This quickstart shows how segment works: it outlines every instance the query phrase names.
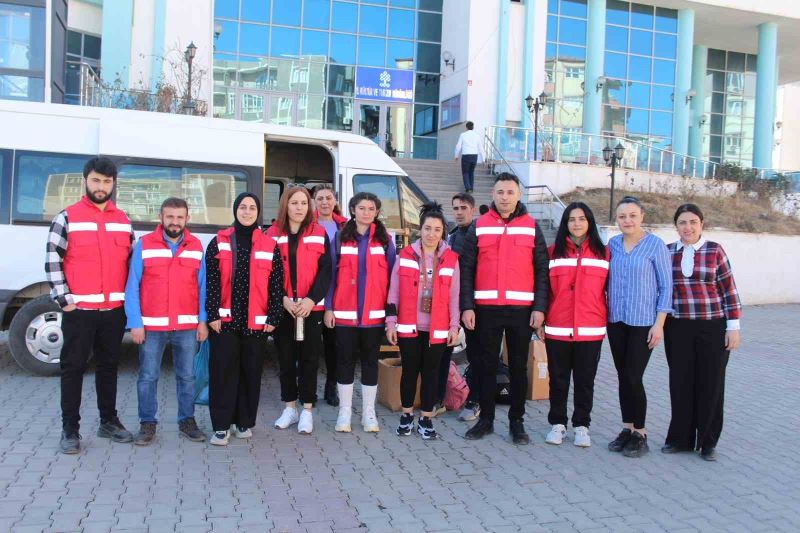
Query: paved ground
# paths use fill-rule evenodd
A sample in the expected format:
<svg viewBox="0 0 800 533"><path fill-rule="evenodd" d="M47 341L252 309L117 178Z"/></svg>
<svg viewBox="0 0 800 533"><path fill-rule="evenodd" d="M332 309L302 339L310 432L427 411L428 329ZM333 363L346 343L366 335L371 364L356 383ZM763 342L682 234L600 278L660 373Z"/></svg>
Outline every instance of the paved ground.
<svg viewBox="0 0 800 533"><path fill-rule="evenodd" d="M362 433L355 423L353 434L334 433L335 410L323 404L316 412L316 431L311 437L269 427L280 411L276 370L272 363L266 368L258 426L251 441L235 441L226 449L179 440L175 424L174 380L167 362L160 390L161 425L157 443L146 449L111 443L93 436L97 426L92 375L87 376L84 391L84 452L76 457L56 453L59 430L58 379L34 377L19 370L0 341L0 532L137 530L142 531L350 531L800 531L800 445L795 435L800 425L798 306L747 307L743 347L730 360L727 386L726 422L717 463L706 463L693 454L666 456L659 453L669 416L665 360L659 347L646 374L649 399L648 423L653 453L638 461L607 452L604 444L618 432L619 420L615 376L609 354L605 351L598 376L592 431L595 447L581 450L568 443L556 448L545 444L547 402L528 402L527 425L536 442L533 446L517 448L508 442L504 412L498 415L497 434L475 444L461 438L467 426L450 413L436 421L442 440L426 443L415 437L397 438L393 431L398 417L380 407L382 430L378 435ZM130 344L120 377L118 404L123 422L136 427L136 364ZM197 409L200 427L211 430L206 408Z"/></svg>

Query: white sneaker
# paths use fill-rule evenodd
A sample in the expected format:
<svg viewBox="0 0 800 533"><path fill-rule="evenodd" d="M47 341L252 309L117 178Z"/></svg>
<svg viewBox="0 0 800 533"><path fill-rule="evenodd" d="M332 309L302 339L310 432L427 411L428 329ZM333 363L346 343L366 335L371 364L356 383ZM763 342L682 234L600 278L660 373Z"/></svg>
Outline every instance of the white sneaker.
<svg viewBox="0 0 800 533"><path fill-rule="evenodd" d="M479 402L467 402L463 408L458 418L459 420L464 421L473 421L478 419L481 411Z"/></svg>
<svg viewBox="0 0 800 533"><path fill-rule="evenodd" d="M243 439L252 438L252 432L250 428L240 428L234 424L235 425L231 425L230 434L236 438Z"/></svg>
<svg viewBox="0 0 800 533"><path fill-rule="evenodd" d="M311 434L313 430L313 418L311 410L307 409L302 409L299 416L298 429L299 434Z"/></svg>
<svg viewBox="0 0 800 533"><path fill-rule="evenodd" d="M337 390L340 401L338 415L335 427L335 431L340 432L351 432L352 401L353 389L353 384L344 385L337 383Z"/></svg>
<svg viewBox="0 0 800 533"><path fill-rule="evenodd" d="M274 426L279 429L286 429L292 425L298 423L299 417L296 407L286 407L283 411L280 417L275 421Z"/></svg>
<svg viewBox="0 0 800 533"><path fill-rule="evenodd" d="M364 432L379 432L380 429L375 410L375 403L377 390L377 386L366 386L362 385L362 424Z"/></svg>
<svg viewBox="0 0 800 533"><path fill-rule="evenodd" d="M574 427L574 445L581 447L591 447L591 441L589 433L589 428L584 426Z"/></svg>
<svg viewBox="0 0 800 533"><path fill-rule="evenodd" d="M547 435L546 438L546 442L549 444L559 445L563 443L563 439L567 432L565 426L561 424L555 424Z"/></svg>
<svg viewBox="0 0 800 533"><path fill-rule="evenodd" d="M227 446L229 441L230 431L216 431L210 440L210 444L218 446Z"/></svg>

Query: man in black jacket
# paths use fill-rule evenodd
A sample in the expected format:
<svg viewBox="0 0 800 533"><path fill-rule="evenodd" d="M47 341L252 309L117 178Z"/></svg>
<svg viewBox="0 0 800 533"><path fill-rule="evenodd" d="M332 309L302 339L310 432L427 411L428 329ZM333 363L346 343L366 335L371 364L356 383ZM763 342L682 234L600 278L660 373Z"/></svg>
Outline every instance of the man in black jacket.
<svg viewBox="0 0 800 533"><path fill-rule="evenodd" d="M509 411L509 429L514 444L528 444L530 440L524 429L523 420L527 390L527 357L532 328L542 339L544 322L549 296L549 261L546 243L537 223L533 224L519 218L530 216L525 206L520 200L522 193L519 179L511 173L502 173L496 178L492 193L493 201L489 212L482 216L466 233L460 255L461 284L460 293L460 307L465 328L476 330L480 345L477 374L480 380L480 419L466 434L465 438L475 440L493 432L495 404L496 375L502 338L506 338L511 386L511 405ZM532 261L532 269L515 267L514 261ZM533 280L519 280L517 272L533 273ZM501 287L511 286L514 290L500 291ZM479 253L479 234L482 240Z"/></svg>

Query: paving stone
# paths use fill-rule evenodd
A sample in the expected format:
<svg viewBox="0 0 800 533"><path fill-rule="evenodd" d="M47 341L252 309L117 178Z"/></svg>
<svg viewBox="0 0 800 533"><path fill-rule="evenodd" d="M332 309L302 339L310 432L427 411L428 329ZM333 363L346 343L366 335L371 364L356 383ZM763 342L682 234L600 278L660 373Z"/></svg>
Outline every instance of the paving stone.
<svg viewBox="0 0 800 533"><path fill-rule="evenodd" d="M799 444L788 440L780 451L769 450L754 431L769 416L800 411L796 387L800 332L795 327L800 305L746 307L741 349L733 353L727 371L725 424L715 464L706 463L693 454L663 455L658 452L669 423L668 370L661 345L655 349L644 379L648 395L648 426L652 453L636 462L606 451L605 446L619 431L617 376L605 342L595 385L591 449L577 449L568 441L560 447L546 446L548 401L527 402L525 423L535 445L517 448L507 441L507 406L497 406L496 434L475 443L462 438L469 425L458 421L456 412L437 417L438 442L424 442L418 438L398 439L393 432L398 416L379 405L377 412L383 431L365 435L358 425L360 388L356 386L353 434L335 434L336 409L321 403L315 409L315 432L310 438L269 427L282 408L273 346L269 348L264 373L259 417L252 440L233 439L227 449L181 441L173 421L177 413L174 371L165 357L158 397L161 424L155 444L142 449L97 438L93 368L88 371L84 382L82 453L74 457L57 454L59 380L28 375L15 365L0 335L0 531L215 531L588 531L800 531ZM132 426L137 416L136 378L138 368L135 345L124 344L119 374L117 407L124 422ZM195 415L202 430L211 433L207 408L200 406ZM21 418L42 420L35 426L22 423Z"/></svg>

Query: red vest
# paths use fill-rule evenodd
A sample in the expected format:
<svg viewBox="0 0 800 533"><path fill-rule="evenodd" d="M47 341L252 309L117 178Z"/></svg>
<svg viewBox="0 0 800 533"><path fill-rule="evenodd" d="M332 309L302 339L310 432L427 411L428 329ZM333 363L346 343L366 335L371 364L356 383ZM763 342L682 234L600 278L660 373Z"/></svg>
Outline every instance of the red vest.
<svg viewBox="0 0 800 533"><path fill-rule="evenodd" d="M248 318L248 329L262 330L267 320L269 278L272 270L273 251L276 243L257 228L252 234L249 271ZM219 263L221 283L221 289L219 313L220 319L224 322L231 322L232 286L232 253L230 236L234 231L233 227L218 231L217 236L218 253L217 258Z"/></svg>
<svg viewBox="0 0 800 533"><path fill-rule="evenodd" d="M105 209L101 210L84 195L81 200L66 208L67 222L67 249L63 262L64 275L74 303L81 309L113 309L123 305L128 271L128 262L131 246L131 224L126 214L110 201L106 203Z"/></svg>
<svg viewBox="0 0 800 533"><path fill-rule="evenodd" d="M607 306L605 285L609 270L609 254L607 248L605 257L598 257L588 246L588 240L584 241L578 251L571 241L567 238L567 257L552 259L554 246L549 246L550 266L549 276L550 282L550 295L545 330L548 338L565 341L591 341L602 340L606 334Z"/></svg>
<svg viewBox="0 0 800 533"><path fill-rule="evenodd" d="M338 229L341 229L348 220L348 219L343 216L333 212L331 217L336 224ZM314 222L318 222L318 213L315 209L314 214Z"/></svg>
<svg viewBox="0 0 800 533"><path fill-rule="evenodd" d="M317 277L319 257L326 252L324 247L326 232L323 226L311 222L304 230L299 240L296 252L296 264L297 268L296 277L297 285L296 289L297 299L304 299ZM285 294L292 299L294 293L291 284L291 279L289 261L288 235L284 232L279 235L276 224L267 229L266 235L272 238L278 244L283 265ZM324 298L314 306L313 311L324 310Z"/></svg>
<svg viewBox="0 0 800 533"><path fill-rule="evenodd" d="M417 337L418 296L421 285L420 263L417 255L411 246L405 246L398 255L398 275L399 283L397 328L398 336L403 337ZM458 255L448 247L439 258L436 270L431 281L432 299L429 338L430 344L446 343L450 324L449 302L450 298L450 288L455 267L458 262Z"/></svg>
<svg viewBox="0 0 800 533"><path fill-rule="evenodd" d="M368 254L366 260L366 284L364 294L364 304L361 320L361 325L379 325L384 323L385 317L385 306L388 292L389 274L388 264L383 245L374 238L375 225L371 224L369 232ZM342 241L337 265L336 286L334 294L333 309L337 325L348 326L358 326L358 244L354 241Z"/></svg>
<svg viewBox="0 0 800 533"><path fill-rule="evenodd" d="M487 213L479 217L475 222L478 250L474 289L475 305L512 306L531 306L534 299L534 276L533 261L535 238L535 219L527 214L515 217L507 225L494 209L490 209Z"/></svg>
<svg viewBox="0 0 800 533"><path fill-rule="evenodd" d="M197 276L203 257L202 242L184 229L183 238L174 256L168 244L164 242L162 225L158 225L155 231L142 237L141 244L143 269L140 285L140 297L142 320L145 330L152 331L190 330L197 328L198 318L199 294Z"/></svg>

